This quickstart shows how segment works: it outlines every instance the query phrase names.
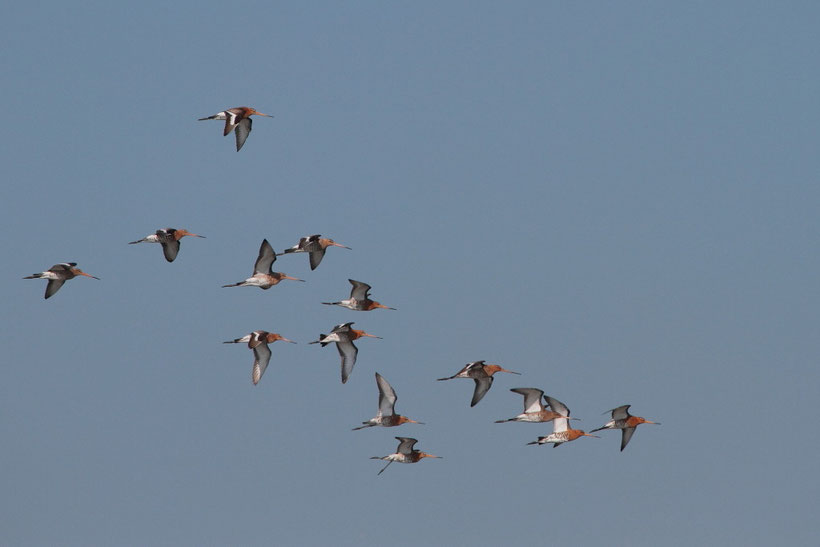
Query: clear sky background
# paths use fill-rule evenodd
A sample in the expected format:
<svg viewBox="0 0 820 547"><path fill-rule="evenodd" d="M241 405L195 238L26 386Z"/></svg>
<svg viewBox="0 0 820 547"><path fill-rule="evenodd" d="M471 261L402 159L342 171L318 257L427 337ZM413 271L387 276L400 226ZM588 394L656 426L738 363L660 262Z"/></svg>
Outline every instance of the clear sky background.
<svg viewBox="0 0 820 547"><path fill-rule="evenodd" d="M820 7L812 2L657 2L226 3L186 2L155 4L18 2L5 6L0 26L1 96L6 112L2 150L2 381L0 385L0 543L7 545L408 545L412 544L719 545L815 544L818 532L818 286ZM601 413L622 403L662 426L641 426L623 454L618 431L552 448L525 444L552 430L550 425L492 423L521 412L522 400L508 388L534 386L566 403L587 431L606 422ZM316 232L354 248L332 249L313 273L304 254L280 257L274 269L308 280L269 289L219 287L248 277L263 237L278 251ZM340 384L337 351L306 343L346 320L384 339L360 341L359 360L348 384ZM375 370L391 381L399 396L397 411L427 424L349 431L376 412ZM272 345L273 359L259 386L250 384L252 351L221 343L257 329L275 331L300 343ZM480 358L520 372L522 376L500 374L483 402L470 409L471 380L435 381ZM240 154L217 122L196 119L241 104L276 116L259 119ZM399 311L354 312L319 304L348 296L348 277L371 283L374 298ZM102 280L74 279L46 302L43 281L20 278L69 260ZM158 245L126 245L165 226L188 229L208 239L185 238L177 261L167 264ZM418 437L418 448L445 457L387 469L368 457L394 452L396 435Z"/></svg>

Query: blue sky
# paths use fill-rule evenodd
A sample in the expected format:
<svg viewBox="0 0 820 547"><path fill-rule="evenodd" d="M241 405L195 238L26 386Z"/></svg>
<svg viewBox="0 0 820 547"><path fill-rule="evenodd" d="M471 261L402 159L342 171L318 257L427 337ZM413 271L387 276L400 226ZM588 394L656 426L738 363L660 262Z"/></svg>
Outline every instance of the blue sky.
<svg viewBox="0 0 820 547"><path fill-rule="evenodd" d="M812 433L818 389L818 135L818 8L814 3L694 2L678 5L647 3L239 3L182 2L124 7L103 3L10 5L0 23L0 62L8 123L0 141L5 169L0 205L5 233L2 272L4 382L0 382L0 434L4 440L0 489L0 542L11 545L263 545L496 544L547 541L577 545L808 544L816 541L818 435ZM607 421L601 412L622 404L663 426L642 426L622 454L617 431L553 448L525 446L551 426L492 422L520 412L521 398L507 389L532 386L566 403L587 431ZM308 280L263 290L219 288L248 276L263 237L279 251L316 232L354 248L332 249L313 273L304 255L280 257L274 269ZM336 350L306 344L346 320L384 339L361 341L353 377L342 386ZM258 387L250 385L251 351L220 343L260 328L300 342L274 344L271 364ZM398 411L427 424L349 431L376 411L376 370L398 391ZM484 401L470 409L471 381L435 382L480 358L523 374L499 376ZM259 119L240 154L219 124L196 119L241 104L276 116ZM386 470L368 457L393 452L396 435L417 437L421 449L445 457ZM75 279L45 302L44 283L20 278L69 260L102 280ZM348 296L348 277L370 283L376 299L398 311L353 312L319 304ZM165 226L188 229L208 239L186 238L176 262L166 263L158 246L126 244Z"/></svg>

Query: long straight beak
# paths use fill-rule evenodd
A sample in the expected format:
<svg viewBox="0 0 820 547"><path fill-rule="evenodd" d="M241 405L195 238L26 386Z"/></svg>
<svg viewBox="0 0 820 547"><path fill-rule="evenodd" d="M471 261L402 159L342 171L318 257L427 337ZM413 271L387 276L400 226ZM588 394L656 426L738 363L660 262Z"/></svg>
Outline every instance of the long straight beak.
<svg viewBox="0 0 820 547"><path fill-rule="evenodd" d="M100 278L94 276L86 273L84 272L79 272L79 274L85 276L95 279L100 280Z"/></svg>
<svg viewBox="0 0 820 547"><path fill-rule="evenodd" d="M362 333L361 336L377 338L378 339L382 339L382 337L373 335L371 334L366 333Z"/></svg>
<svg viewBox="0 0 820 547"><path fill-rule="evenodd" d="M583 433L583 436L593 437L596 438L600 438L599 436L588 434L590 433Z"/></svg>
<svg viewBox="0 0 820 547"><path fill-rule="evenodd" d="M293 277L287 275L283 275L283 278L291 280L304 282L305 280Z"/></svg>
<svg viewBox="0 0 820 547"><path fill-rule="evenodd" d="M502 369L499 370L502 372L510 373L512 374L521 375L521 373L508 370L502 368Z"/></svg>
<svg viewBox="0 0 820 547"><path fill-rule="evenodd" d="M343 248L350 250L353 250L349 247L335 242L331 244L331 246L335 246Z"/></svg>

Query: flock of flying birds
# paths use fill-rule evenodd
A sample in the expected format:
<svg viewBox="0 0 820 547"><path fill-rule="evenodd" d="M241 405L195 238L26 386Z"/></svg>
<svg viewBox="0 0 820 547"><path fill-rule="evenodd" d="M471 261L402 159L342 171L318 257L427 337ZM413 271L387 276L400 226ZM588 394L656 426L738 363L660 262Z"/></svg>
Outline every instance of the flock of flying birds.
<svg viewBox="0 0 820 547"><path fill-rule="evenodd" d="M523 396L524 411L513 418L495 421L497 423L512 422L553 423L553 432L527 444L551 444L555 447L583 436L598 437L590 433L606 429L622 430L620 451L627 446L638 425L659 423L629 414L630 405L623 405L609 411L611 418L606 424L588 433L570 426L570 410L565 404L536 388L511 388L512 392ZM263 239L251 276L240 282L223 285L223 287L258 287L266 291L283 280L305 281L271 269L277 256L294 253L308 253L310 269L316 270L329 247L351 248L319 235L311 235L300 239L297 244L277 254L267 240ZM309 343L324 346L335 342L341 361L341 382L347 383L356 362L358 350L353 341L363 337L381 338L352 327L353 321L334 326L329 334L320 334L319 339ZM375 416L352 430L377 426L393 427L408 423L423 423L395 413L396 392L386 379L376 371L375 378L379 393L378 410ZM270 344L278 340L295 343L279 334L258 330L225 343L246 343L253 352L252 382L255 386L261 379L271 359ZM482 360L469 363L454 375L437 379L443 381L459 378L473 379L475 386L470 406L478 404L490 389L496 372L520 374ZM253 115L272 117L249 107L231 108L200 120L225 120L223 136L235 132L237 152L243 147L251 131ZM23 279L47 279L45 299L51 298L68 280L78 276L98 278L82 271L74 262L57 264L45 271L27 276ZM166 260L172 263L178 255L181 239L186 236L205 237L183 229L165 228L129 244L160 243ZM371 311L377 309L396 310L369 298L371 287L367 283L349 279L352 288L348 299L322 304L339 306L356 311ZM414 463L424 458L441 458L414 448L418 440L408 437L396 437L399 443L395 453L371 458L387 461L380 474L393 462Z"/></svg>

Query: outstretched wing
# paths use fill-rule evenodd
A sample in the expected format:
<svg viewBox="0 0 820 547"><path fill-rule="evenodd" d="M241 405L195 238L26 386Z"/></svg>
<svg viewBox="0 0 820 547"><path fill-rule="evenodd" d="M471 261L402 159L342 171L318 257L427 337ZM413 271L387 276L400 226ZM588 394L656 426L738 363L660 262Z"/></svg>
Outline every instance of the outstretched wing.
<svg viewBox="0 0 820 547"><path fill-rule="evenodd" d="M323 259L326 250L321 248L316 250L309 251L309 261L311 270L315 270Z"/></svg>
<svg viewBox="0 0 820 547"><path fill-rule="evenodd" d="M258 384L268 365L271 357L271 351L267 344L263 343L259 343L253 350L255 359L253 364L252 379L254 385Z"/></svg>
<svg viewBox="0 0 820 547"><path fill-rule="evenodd" d="M493 377L489 376L483 376L485 377L476 378L474 379L475 383L475 388L472 400L471 401L471 407L475 406L484 396L490 388L493 381Z"/></svg>
<svg viewBox="0 0 820 547"><path fill-rule="evenodd" d="M628 419L630 415L629 416L628 410L631 405L623 405L611 410L611 415L613 420L624 420Z"/></svg>
<svg viewBox="0 0 820 547"><path fill-rule="evenodd" d="M341 341L336 343L339 354L341 358L341 377L342 383L346 383L352 371L355 364L358 351L355 345L350 341Z"/></svg>
<svg viewBox="0 0 820 547"><path fill-rule="evenodd" d="M367 284L362 282L349 279L349 281L353 287L351 291L350 297L355 300L362 301L367 299L371 286Z"/></svg>
<svg viewBox="0 0 820 547"><path fill-rule="evenodd" d="M242 148L247 138L251 131L252 127L252 119L248 117L241 120L236 126L235 134L236 136L236 144L237 152Z"/></svg>
<svg viewBox="0 0 820 547"><path fill-rule="evenodd" d="M567 417L570 415L570 410L561 402L556 399L549 396L545 396L544 398L552 409L552 410L556 412L562 416ZM558 421L556 418L556 422Z"/></svg>
<svg viewBox="0 0 820 547"><path fill-rule="evenodd" d="M510 391L520 394L524 396L524 412L527 413L538 412L544 409L541 399L544 393L542 390L535 388L512 388Z"/></svg>
<svg viewBox="0 0 820 547"><path fill-rule="evenodd" d="M620 450L623 451L626 446L629 442L636 429L635 427L627 427L622 430L622 438Z"/></svg>
<svg viewBox="0 0 820 547"><path fill-rule="evenodd" d="M272 270L272 264L276 261L276 256L272 248L267 239L264 239L260 247L259 254L254 266L254 274L270 274Z"/></svg>
<svg viewBox="0 0 820 547"><path fill-rule="evenodd" d="M65 282L65 279L52 279L48 281L46 289L44 298L47 299L52 296L62 287ZM53 269L50 271L54 271Z"/></svg>
<svg viewBox="0 0 820 547"><path fill-rule="evenodd" d="M397 449L397 453L408 455L412 454L414 445L418 442L416 438L398 437L395 438L400 441Z"/></svg>
<svg viewBox="0 0 820 547"><path fill-rule="evenodd" d="M376 380L379 391L379 405L378 416L392 416L394 413L394 408L397 398L395 391L385 378L382 377L379 373L375 373Z"/></svg>
<svg viewBox="0 0 820 547"><path fill-rule="evenodd" d="M173 262L175 258L176 258L180 248L180 241L173 239L163 239L161 243L165 259L169 262Z"/></svg>

